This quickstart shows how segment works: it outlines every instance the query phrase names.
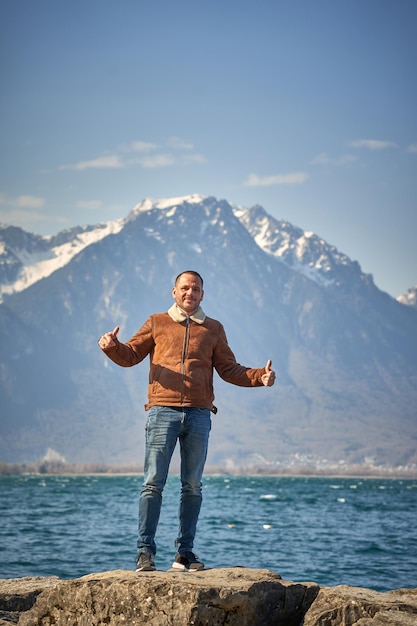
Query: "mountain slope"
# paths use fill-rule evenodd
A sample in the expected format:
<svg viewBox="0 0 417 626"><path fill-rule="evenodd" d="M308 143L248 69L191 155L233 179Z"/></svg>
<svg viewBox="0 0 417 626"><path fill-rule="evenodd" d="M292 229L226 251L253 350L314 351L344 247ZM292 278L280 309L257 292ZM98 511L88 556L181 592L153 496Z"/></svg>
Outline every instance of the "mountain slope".
<svg viewBox="0 0 417 626"><path fill-rule="evenodd" d="M20 228L12 226L0 226L0 303L5 295L22 291L38 281L50 275L71 261L73 257L86 247L110 234L118 232L122 227L123 221L116 221L93 226L77 227L63 231L54 236L41 236L27 233Z"/></svg>
<svg viewBox="0 0 417 626"><path fill-rule="evenodd" d="M95 344L99 335L119 324L121 341L129 338L152 312L167 310L172 301L171 289L175 276L185 269L197 269L205 278L205 313L222 321L237 359L245 365L262 366L271 357L279 379L272 389L239 389L215 379L217 414L213 419L209 464L246 465L260 459L272 464L287 463L296 456L309 462L362 462L367 457L392 465L416 463L417 356L415 348L417 333L417 312L379 291L359 266L320 239L269 216L259 207L247 210L213 198L191 197L160 201L143 201L107 236L95 239L49 276L18 293L7 296L0 308L0 398L2 407L0 460L33 460L51 447L71 461L140 462L143 457L144 404L147 381L147 362L126 371L109 362Z"/></svg>

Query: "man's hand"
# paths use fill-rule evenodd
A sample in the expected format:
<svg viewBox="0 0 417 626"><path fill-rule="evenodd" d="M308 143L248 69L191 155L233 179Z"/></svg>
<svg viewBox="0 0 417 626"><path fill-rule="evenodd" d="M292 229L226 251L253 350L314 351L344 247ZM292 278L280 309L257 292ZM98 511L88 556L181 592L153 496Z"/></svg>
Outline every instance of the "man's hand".
<svg viewBox="0 0 417 626"><path fill-rule="evenodd" d="M105 334L101 336L98 342L100 348L104 350L117 345L117 335L119 331L119 326L116 326L113 331L105 333Z"/></svg>
<svg viewBox="0 0 417 626"><path fill-rule="evenodd" d="M266 365L265 368L265 372L262 376L261 379L264 386L271 386L274 384L275 380L275 373L271 368L272 364L272 360L268 360Z"/></svg>

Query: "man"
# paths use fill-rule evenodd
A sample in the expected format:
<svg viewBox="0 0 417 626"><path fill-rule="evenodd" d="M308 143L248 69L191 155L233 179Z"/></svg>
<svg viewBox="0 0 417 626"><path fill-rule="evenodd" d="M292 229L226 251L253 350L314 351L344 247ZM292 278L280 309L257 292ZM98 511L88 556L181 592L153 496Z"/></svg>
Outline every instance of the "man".
<svg viewBox="0 0 417 626"><path fill-rule="evenodd" d="M144 467L144 479L139 501L139 527L137 571L150 571L155 569L154 560L156 545L154 539L159 519L163 490L167 479L170 461L178 439L180 443L181 471L181 487L178 536L176 540L177 552L172 567L180 570L194 571L203 569L204 565L193 552L194 538L202 500L202 476L206 459L211 421L210 412L218 411L213 404L213 367L224 381L244 387L272 386L276 378L269 359L265 368L249 368L238 364L228 345L224 329L220 322L206 316L200 305L204 295L202 278L196 271L185 271L177 276L172 292L175 302L167 312L152 315L128 342L122 344L117 337L119 326L99 338L99 346L112 361L121 366L128 367L138 364L149 354L150 366L148 393L148 404L144 406L149 412L146 425L146 445Z"/></svg>

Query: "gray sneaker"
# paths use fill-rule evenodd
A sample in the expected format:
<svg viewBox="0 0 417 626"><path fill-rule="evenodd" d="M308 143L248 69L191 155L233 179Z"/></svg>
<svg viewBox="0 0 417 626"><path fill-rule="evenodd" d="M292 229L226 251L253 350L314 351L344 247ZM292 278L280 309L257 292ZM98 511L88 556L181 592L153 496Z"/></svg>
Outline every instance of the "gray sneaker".
<svg viewBox="0 0 417 626"><path fill-rule="evenodd" d="M138 556L136 567L136 572L145 571L154 571L156 568L154 562L153 556L149 553L145 552L141 552Z"/></svg>
<svg viewBox="0 0 417 626"><path fill-rule="evenodd" d="M193 572L199 571L204 569L204 565L193 552L190 551L182 553L177 553L171 568L176 569L183 571L189 571Z"/></svg>

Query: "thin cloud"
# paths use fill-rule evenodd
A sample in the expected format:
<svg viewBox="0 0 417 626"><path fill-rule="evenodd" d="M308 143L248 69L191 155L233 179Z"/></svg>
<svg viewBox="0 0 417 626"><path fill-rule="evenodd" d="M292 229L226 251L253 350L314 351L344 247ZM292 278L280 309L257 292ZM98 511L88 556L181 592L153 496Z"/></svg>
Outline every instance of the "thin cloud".
<svg viewBox="0 0 417 626"><path fill-rule="evenodd" d="M37 197L29 195L21 195L17 197L11 198L4 194L0 194L0 205L7 206L20 209L34 209L43 207L45 204L45 199L42 197Z"/></svg>
<svg viewBox="0 0 417 626"><path fill-rule="evenodd" d="M68 225L68 219L64 217L56 215L50 215L37 211L15 208L10 210L0 210L0 222L6 224L11 224L14 226L19 226L26 231L36 229L39 224L53 222L62 225Z"/></svg>
<svg viewBox="0 0 417 626"><path fill-rule="evenodd" d="M175 158L171 155L167 154L159 154L151 156L139 160L140 164L145 168L152 168L165 167L173 165L177 162Z"/></svg>
<svg viewBox="0 0 417 626"><path fill-rule="evenodd" d="M407 152L413 153L417 153L417 143L413 143L415 144L410 144L407 149Z"/></svg>
<svg viewBox="0 0 417 626"><path fill-rule="evenodd" d="M138 140L119 146L113 154L104 155L90 160L86 160L71 164L63 164L58 167L59 171L67 170L78 171L84 171L90 169L121 169L133 166L140 166L147 169L172 166L179 163L185 165L196 163L205 163L206 159L201 154L189 152L194 149L194 145L177 137L172 137L165 142L170 148L169 152L165 153L160 151L156 152L159 147L157 143L149 142Z"/></svg>
<svg viewBox="0 0 417 626"><path fill-rule="evenodd" d="M186 165L195 163L202 164L207 162L206 158L203 155L195 153L193 154L187 154L182 156L181 159L181 163L185 164Z"/></svg>
<svg viewBox="0 0 417 626"><path fill-rule="evenodd" d="M66 170L70 170L83 171L89 169L119 169L124 167L124 163L119 155L115 154L116 155L111 155L99 157L95 159L84 161L79 162L74 164L68 164L59 166L59 171Z"/></svg>
<svg viewBox="0 0 417 626"><path fill-rule="evenodd" d="M68 219L64 217L54 214L52 215L39 211L46 203L45 198L29 195L20 195L16 197L10 197L4 193L0 195L0 207L5 207L0 210L0 222L20 227L25 230L34 230L42 223L54 222L61 225L68 225Z"/></svg>
<svg viewBox="0 0 417 626"><path fill-rule="evenodd" d="M139 141L132 141L131 143L123 145L119 148L121 152L134 152L145 153L150 152L154 150L158 147L156 143L142 141L138 140Z"/></svg>
<svg viewBox="0 0 417 626"><path fill-rule="evenodd" d="M361 139L350 142L349 146L356 148L364 148L372 150L382 150L390 148L394 148L397 147L397 144L391 141L387 141L368 139Z"/></svg>
<svg viewBox="0 0 417 626"><path fill-rule="evenodd" d="M167 167L178 164L185 165L185 166L193 164L202 164L207 162L203 155L195 153L191 154L184 154L176 156L168 153L159 153L161 154L150 155L146 157L130 160L130 165L138 164L145 168L150 169L161 167Z"/></svg>
<svg viewBox="0 0 417 626"><path fill-rule="evenodd" d="M91 210L95 210L101 208L102 206L102 201L100 200L81 200L77 202L76 203L76 208L83 209Z"/></svg>
<svg viewBox="0 0 417 626"><path fill-rule="evenodd" d="M272 175L270 176L260 176L254 173L250 174L244 184L246 186L262 186L285 185L304 184L310 176L304 172L292 172L292 173Z"/></svg>
<svg viewBox="0 0 417 626"><path fill-rule="evenodd" d="M46 216L40 213L30 211L26 210L15 209L7 211L5 210L0 210L0 223L12 224L15 226L23 225L27 225L28 222L39 222L47 218Z"/></svg>
<svg viewBox="0 0 417 626"><path fill-rule="evenodd" d="M334 157L330 157L325 153L320 153L312 159L311 163L315 165L323 165L327 164L339 166L347 165L354 162L358 160L356 156L348 154L345 154L338 157L332 158Z"/></svg>
<svg viewBox="0 0 417 626"><path fill-rule="evenodd" d="M176 137L171 137L168 141L168 145L174 149L183 150L192 150L194 149L194 145L190 142L185 141L180 138Z"/></svg>
<svg viewBox="0 0 417 626"><path fill-rule="evenodd" d="M331 162L331 160L327 155L326 153L320 153L313 158L311 162L313 164L327 164Z"/></svg>

